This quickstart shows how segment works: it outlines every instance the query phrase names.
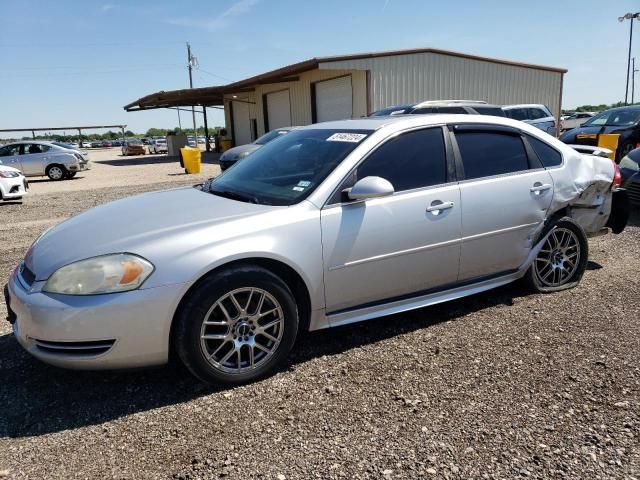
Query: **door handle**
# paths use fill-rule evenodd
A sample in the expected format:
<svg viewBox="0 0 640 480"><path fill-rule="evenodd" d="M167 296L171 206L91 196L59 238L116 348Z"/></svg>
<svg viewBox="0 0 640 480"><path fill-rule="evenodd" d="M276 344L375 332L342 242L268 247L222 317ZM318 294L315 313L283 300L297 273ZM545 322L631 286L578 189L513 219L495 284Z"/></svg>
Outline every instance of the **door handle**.
<svg viewBox="0 0 640 480"><path fill-rule="evenodd" d="M439 200L434 200L431 204L426 210L428 212L433 212L436 214L438 214L434 212L438 212L444 210L453 208L454 204L455 203L450 201L446 202L443 202Z"/></svg>
<svg viewBox="0 0 640 480"><path fill-rule="evenodd" d="M530 189L530 191L534 193L539 194L544 191L548 190L552 188L552 184L543 184L539 182L536 182Z"/></svg>

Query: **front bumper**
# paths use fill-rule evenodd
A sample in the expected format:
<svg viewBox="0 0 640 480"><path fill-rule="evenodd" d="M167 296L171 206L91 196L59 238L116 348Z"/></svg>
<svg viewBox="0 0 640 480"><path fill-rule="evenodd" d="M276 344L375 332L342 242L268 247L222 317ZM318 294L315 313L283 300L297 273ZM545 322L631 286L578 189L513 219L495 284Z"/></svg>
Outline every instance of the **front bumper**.
<svg viewBox="0 0 640 480"><path fill-rule="evenodd" d="M3 199L8 200L21 197L27 194L28 188L28 182L24 177L20 176L19 177L7 178L2 178L0 182L0 191Z"/></svg>
<svg viewBox="0 0 640 480"><path fill-rule="evenodd" d="M186 285L177 284L113 294L88 296L71 296L45 293L40 290L45 282L35 282L30 288L20 277L17 268L9 279L6 292L9 322L13 320L13 331L18 341L30 354L47 363L61 367L79 369L109 369L142 367L165 364L168 360L170 327L174 312Z"/></svg>
<svg viewBox="0 0 640 480"><path fill-rule="evenodd" d="M67 166L68 171L77 172L88 170L90 169L90 165L89 162L79 162L78 164L74 164Z"/></svg>

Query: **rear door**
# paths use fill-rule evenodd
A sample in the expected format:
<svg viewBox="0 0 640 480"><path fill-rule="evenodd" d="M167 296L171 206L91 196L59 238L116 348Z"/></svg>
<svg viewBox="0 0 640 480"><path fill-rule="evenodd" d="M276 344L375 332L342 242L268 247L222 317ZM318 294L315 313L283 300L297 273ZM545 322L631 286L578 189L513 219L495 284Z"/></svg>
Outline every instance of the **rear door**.
<svg viewBox="0 0 640 480"><path fill-rule="evenodd" d="M518 130L507 127L463 124L453 127L453 143L457 147L458 169L461 175L460 190L462 209L462 236L460 270L460 281L496 275L516 270L525 262L536 236L550 206L553 195L553 183L551 175L544 169L534 152Z"/></svg>

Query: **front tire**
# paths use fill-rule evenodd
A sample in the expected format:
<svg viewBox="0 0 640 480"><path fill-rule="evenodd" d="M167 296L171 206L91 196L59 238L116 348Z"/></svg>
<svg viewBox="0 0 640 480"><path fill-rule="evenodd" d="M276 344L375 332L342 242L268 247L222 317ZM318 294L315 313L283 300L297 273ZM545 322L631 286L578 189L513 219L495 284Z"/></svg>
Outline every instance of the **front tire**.
<svg viewBox="0 0 640 480"><path fill-rule="evenodd" d="M547 237L540 251L525 275L525 280L531 289L539 293L549 293L569 289L578 285L586 269L588 258L588 239L582 227L569 217L564 217L550 224L543 232L540 238Z"/></svg>
<svg viewBox="0 0 640 480"><path fill-rule="evenodd" d="M258 379L272 373L284 362L296 339L299 321L297 305L289 288L280 278L269 271L260 267L247 265L235 267L210 275L188 294L177 316L174 337L175 346L180 359L195 376L207 383L240 384Z"/></svg>
<svg viewBox="0 0 640 480"><path fill-rule="evenodd" d="M45 172L49 179L55 181L59 181L65 179L67 172L66 168L64 166L56 164L48 166Z"/></svg>
<svg viewBox="0 0 640 480"><path fill-rule="evenodd" d="M77 172L67 172L66 177L64 178L68 179L72 179L76 176Z"/></svg>

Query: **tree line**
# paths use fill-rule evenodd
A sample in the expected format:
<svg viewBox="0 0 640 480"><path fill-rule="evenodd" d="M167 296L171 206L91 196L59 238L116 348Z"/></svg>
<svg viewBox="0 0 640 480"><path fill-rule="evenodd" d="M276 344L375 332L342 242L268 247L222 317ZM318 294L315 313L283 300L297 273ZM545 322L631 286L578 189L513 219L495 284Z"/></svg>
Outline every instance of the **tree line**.
<svg viewBox="0 0 640 480"><path fill-rule="evenodd" d="M125 138L131 138L156 137L164 137L168 135L176 135L180 134L189 135L193 135L193 129L175 127L174 129L154 128L150 128L144 133L135 133L130 130L125 130ZM105 133L82 133L82 140L91 141L114 140L122 140L122 132L109 130ZM75 141L79 140L78 134L68 135L50 132L51 133L43 133L36 135L35 140L44 140L64 142ZM216 135L222 127L209 128L209 136ZM205 131L204 127L198 127L197 132L197 136L205 136ZM32 140L34 136L23 136L20 140Z"/></svg>

